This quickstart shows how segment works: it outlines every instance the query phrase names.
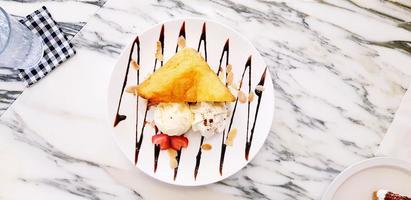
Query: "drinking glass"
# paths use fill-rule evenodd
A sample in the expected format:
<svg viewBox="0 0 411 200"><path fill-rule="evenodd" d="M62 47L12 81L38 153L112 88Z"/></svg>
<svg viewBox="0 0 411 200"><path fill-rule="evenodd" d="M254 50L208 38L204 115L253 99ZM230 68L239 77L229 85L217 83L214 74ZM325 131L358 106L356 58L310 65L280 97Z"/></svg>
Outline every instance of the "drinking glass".
<svg viewBox="0 0 411 200"><path fill-rule="evenodd" d="M37 35L29 30L29 29L14 18L9 15L4 9L0 7L0 67L10 68L15 69L27 69L33 67L39 63L42 57L44 52L42 39Z"/></svg>

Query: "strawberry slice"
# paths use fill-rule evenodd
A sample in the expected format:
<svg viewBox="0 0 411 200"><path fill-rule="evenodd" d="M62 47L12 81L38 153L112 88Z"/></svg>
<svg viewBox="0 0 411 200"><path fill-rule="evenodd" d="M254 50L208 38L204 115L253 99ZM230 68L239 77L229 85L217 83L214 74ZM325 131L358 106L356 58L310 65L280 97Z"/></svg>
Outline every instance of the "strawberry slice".
<svg viewBox="0 0 411 200"><path fill-rule="evenodd" d="M152 143L155 144L159 145L161 150L166 150L170 148L170 137L168 135L164 134L156 134L158 135L153 135L152 138Z"/></svg>
<svg viewBox="0 0 411 200"><path fill-rule="evenodd" d="M173 148L175 150L181 150L179 149L183 148L187 147L189 142L187 138L183 136L171 136L170 139L171 148Z"/></svg>

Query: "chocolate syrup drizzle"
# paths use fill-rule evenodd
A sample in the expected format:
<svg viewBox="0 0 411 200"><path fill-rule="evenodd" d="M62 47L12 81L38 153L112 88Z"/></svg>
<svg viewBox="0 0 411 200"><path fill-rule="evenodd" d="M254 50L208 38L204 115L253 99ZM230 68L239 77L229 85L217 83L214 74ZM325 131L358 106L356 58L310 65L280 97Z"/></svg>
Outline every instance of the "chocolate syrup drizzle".
<svg viewBox="0 0 411 200"><path fill-rule="evenodd" d="M223 133L223 136L221 148L220 162L219 169L220 175L222 175L223 166L225 157L226 147L227 146L225 143L226 140L228 136L228 134L225 134L225 130ZM245 65L241 78L239 88L239 90L241 90L246 70L249 69L251 72L251 62L252 56L250 55ZM233 121L236 111L238 103L238 97L237 97L235 102L233 111L231 117L227 133L229 133L231 130L232 125ZM249 82L249 87L251 87L251 82ZM248 75L251 76L251 73L250 71ZM248 124L248 120L247 118L247 122Z"/></svg>
<svg viewBox="0 0 411 200"><path fill-rule="evenodd" d="M207 50L206 33L206 23L204 22L202 27L202 31L198 45L197 51L200 52L201 43L204 47L204 57L206 62L207 60ZM196 162L194 172L194 179L198 178L197 177L199 168L201 161L202 150L201 147L203 144L205 138L203 137L205 136L201 136L201 138L198 152L196 156ZM217 70L220 71L220 70L221 69ZM221 67L221 62L220 65Z"/></svg>
<svg viewBox="0 0 411 200"><path fill-rule="evenodd" d="M136 126L136 139L137 137L138 126L139 118L138 110L139 106L139 98L137 95L136 102L136 123L135 128ZM140 43L138 37L137 38L137 62L139 65L140 61ZM139 85L140 75L140 70L137 70L137 78L136 82L138 86ZM135 155L135 163L137 163L138 156L136 157ZM136 141L136 147L138 146L137 139ZM132 50L130 51L133 51L133 47Z"/></svg>
<svg viewBox="0 0 411 200"><path fill-rule="evenodd" d="M246 142L248 142L249 128L250 111L250 106L251 102L249 101L248 100L247 107L247 117L246 134ZM252 93L251 92L251 64L248 71L249 73L249 75L248 80L249 78L248 87L249 85L248 90L248 94ZM248 153L246 153L246 157L245 155L246 160L248 160ZM246 147L246 152L248 152L247 149L247 144Z"/></svg>
<svg viewBox="0 0 411 200"><path fill-rule="evenodd" d="M176 179L178 173L178 169L180 162L181 155L182 153L182 149L181 149L177 151L177 155L176 158L177 162L177 166L178 167L174 168L174 171L173 180L177 180ZM180 29L179 36L177 37L179 37L183 36L185 40L186 36L185 29L185 23L184 21ZM178 43L177 41L176 52L176 54L179 49Z"/></svg>
<svg viewBox="0 0 411 200"><path fill-rule="evenodd" d="M203 45L204 47L204 57L206 62L207 60L207 49L206 34L206 24L204 21L202 28L202 32L200 38L200 42L199 40L197 51L200 52L200 50L201 44L205 44Z"/></svg>
<svg viewBox="0 0 411 200"><path fill-rule="evenodd" d="M136 143L135 152L135 158L134 160L136 165L138 161L138 158L142 143L143 139L144 132L146 125L146 121L149 108L149 106L147 103L144 116L144 122L142 128L141 127L140 137L138 137L138 129L136 129L136 140L135 145ZM160 149L159 145L155 145L154 148L154 172L156 172L158 164L158 158ZM162 54L164 53L164 25L162 25L160 33L159 40L161 42ZM157 59L156 57L153 69L153 72L155 72L157 64ZM161 61L161 66L163 65L163 61ZM159 133L158 132L156 129L155 134Z"/></svg>
<svg viewBox="0 0 411 200"><path fill-rule="evenodd" d="M122 86L120 97L118 102L116 114L114 122L113 127L116 127L119 123L120 122L126 119L126 115L119 114L119 112L125 88L127 83L129 70L130 69L130 65L132 58L134 48L137 46L137 62L139 65L140 59L140 46L139 37L137 36L133 42L129 56L124 80Z"/></svg>
<svg viewBox="0 0 411 200"><path fill-rule="evenodd" d="M222 70L223 70L221 64L222 66L224 55L226 56L226 60L225 65L227 66L229 63L229 39L227 39L223 48L223 49L219 62L219 67L217 72L217 76L219 75ZM202 136L201 139L199 149L196 158L196 163L194 172L194 176L195 180L198 174L198 170L200 165L202 152L201 146L203 145L204 140L204 136ZM227 76L227 71L226 73L226 78ZM224 129L223 133L224 135L224 131L225 131ZM226 85L227 87L227 82Z"/></svg>
<svg viewBox="0 0 411 200"><path fill-rule="evenodd" d="M225 63L226 67L229 63L229 39L227 39L223 48L223 49L219 62L219 68L217 73L217 77L222 70L222 67L221 67L224 55L226 55L226 65ZM226 70L226 77L228 76L228 72ZM228 83L226 81L226 87Z"/></svg>
<svg viewBox="0 0 411 200"><path fill-rule="evenodd" d="M185 21L184 21L180 29L178 38L178 40L180 36L183 36L185 40L186 38L185 25ZM175 52L177 53L179 49L178 41L177 39L177 43Z"/></svg>
<svg viewBox="0 0 411 200"><path fill-rule="evenodd" d="M263 91L262 91L255 89L255 94L256 94L258 98L257 101L257 105L254 118L253 125L251 129L251 134L249 140L248 137L247 137L245 149L245 159L248 160L249 156L249 154L253 138L255 127L257 119L258 113L260 106ZM266 66L258 84L264 86L266 74L267 68Z"/></svg>
<svg viewBox="0 0 411 200"><path fill-rule="evenodd" d="M158 145L154 145L154 173L156 172L158 164L158 160L160 151L160 146ZM163 56L164 54L164 23L161 28L159 39L159 40L161 44L161 52ZM153 70L153 74L155 72L158 59L156 57L154 66ZM147 106L146 110L146 114L148 114L147 113L149 106ZM161 66L163 66L163 60L161 60ZM158 134L158 132L157 130L155 134ZM144 131L143 129L141 133L145 132ZM146 119L146 115L145 114L145 116ZM139 141L142 142L142 141L143 140ZM143 135L142 133L141 135Z"/></svg>
<svg viewBox="0 0 411 200"><path fill-rule="evenodd" d="M198 173L199 168L201 160L202 151L201 147L203 144L204 140L204 136L201 136L201 138L198 152L196 156L196 161L194 173L194 179L196 180Z"/></svg>

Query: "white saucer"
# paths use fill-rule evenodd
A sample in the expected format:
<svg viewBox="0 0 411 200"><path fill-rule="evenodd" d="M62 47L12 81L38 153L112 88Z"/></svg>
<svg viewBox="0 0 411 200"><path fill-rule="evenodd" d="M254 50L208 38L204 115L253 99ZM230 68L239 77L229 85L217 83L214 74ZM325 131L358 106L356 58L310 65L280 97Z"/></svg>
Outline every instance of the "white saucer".
<svg viewBox="0 0 411 200"><path fill-rule="evenodd" d="M362 161L351 166L346 169L336 177L322 197L322 200L371 200L373 192L379 189L384 189L407 196L411 196L411 164L407 162L391 158L383 157L377 157Z"/></svg>

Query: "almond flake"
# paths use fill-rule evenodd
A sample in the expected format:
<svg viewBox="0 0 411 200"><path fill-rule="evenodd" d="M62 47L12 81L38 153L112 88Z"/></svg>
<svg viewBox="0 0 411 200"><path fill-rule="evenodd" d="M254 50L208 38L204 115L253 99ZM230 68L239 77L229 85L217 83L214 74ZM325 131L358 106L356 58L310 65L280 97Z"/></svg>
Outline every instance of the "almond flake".
<svg viewBox="0 0 411 200"><path fill-rule="evenodd" d="M237 130L238 129L235 128L231 129L227 136L226 145L231 146L233 145L234 140L237 135Z"/></svg>
<svg viewBox="0 0 411 200"><path fill-rule="evenodd" d="M227 72L231 72L232 70L232 65L230 64L229 63L226 67Z"/></svg>
<svg viewBox="0 0 411 200"><path fill-rule="evenodd" d="M176 158L177 154L177 151L173 149L168 149L167 151L170 158Z"/></svg>
<svg viewBox="0 0 411 200"><path fill-rule="evenodd" d="M137 60L132 59L131 62L132 67L136 70L139 70L140 68L139 64L135 61Z"/></svg>
<svg viewBox="0 0 411 200"><path fill-rule="evenodd" d="M162 52L156 54L156 59L160 61L163 61L164 59L162 54L160 53Z"/></svg>
<svg viewBox="0 0 411 200"><path fill-rule="evenodd" d="M126 90L127 93L130 93L134 95L137 95L138 92L137 91L138 86L129 86L131 87L127 87Z"/></svg>
<svg viewBox="0 0 411 200"><path fill-rule="evenodd" d="M184 37L185 36L180 36L178 39L178 47L181 49L186 47L186 41Z"/></svg>
<svg viewBox="0 0 411 200"><path fill-rule="evenodd" d="M264 87L263 85L258 85L256 86L256 90L257 90L261 92L263 92L265 88Z"/></svg>
<svg viewBox="0 0 411 200"><path fill-rule="evenodd" d="M178 162L176 158L172 158L171 160L170 158L170 167L173 169L177 168L178 164Z"/></svg>
<svg viewBox="0 0 411 200"><path fill-rule="evenodd" d="M244 92L240 91L238 93L238 99L240 103L246 103L247 102L247 98Z"/></svg>
<svg viewBox="0 0 411 200"><path fill-rule="evenodd" d="M163 61L162 47L162 43L159 41L157 41L157 47L155 56L157 60L162 61Z"/></svg>
<svg viewBox="0 0 411 200"><path fill-rule="evenodd" d="M233 75L234 77L233 72L229 71L231 72L228 72L227 77L227 83L228 85L232 85L233 83Z"/></svg>
<svg viewBox="0 0 411 200"><path fill-rule="evenodd" d="M253 91L252 90L249 94L248 98L248 102L252 102L254 99L255 95Z"/></svg>
<svg viewBox="0 0 411 200"><path fill-rule="evenodd" d="M210 144L206 143L201 146L201 148L206 151L207 151L212 149L212 145Z"/></svg>

